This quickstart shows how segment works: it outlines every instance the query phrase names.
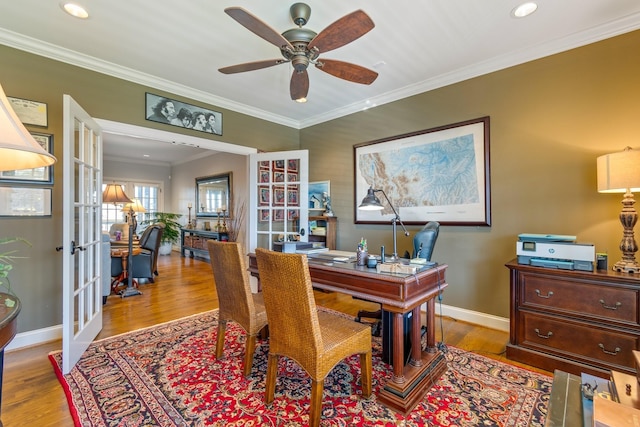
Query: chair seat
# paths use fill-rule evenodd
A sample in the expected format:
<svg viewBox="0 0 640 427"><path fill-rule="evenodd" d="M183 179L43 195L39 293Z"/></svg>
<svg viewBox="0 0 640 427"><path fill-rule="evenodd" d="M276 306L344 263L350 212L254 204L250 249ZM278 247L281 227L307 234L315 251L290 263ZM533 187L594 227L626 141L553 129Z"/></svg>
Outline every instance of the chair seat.
<svg viewBox="0 0 640 427"><path fill-rule="evenodd" d="M324 353L321 362L323 366L319 367L318 372L324 372L328 374L338 362L349 356L371 350L370 326L355 322L350 318L346 318L341 316L323 311L318 311L318 316L324 349Z"/></svg>

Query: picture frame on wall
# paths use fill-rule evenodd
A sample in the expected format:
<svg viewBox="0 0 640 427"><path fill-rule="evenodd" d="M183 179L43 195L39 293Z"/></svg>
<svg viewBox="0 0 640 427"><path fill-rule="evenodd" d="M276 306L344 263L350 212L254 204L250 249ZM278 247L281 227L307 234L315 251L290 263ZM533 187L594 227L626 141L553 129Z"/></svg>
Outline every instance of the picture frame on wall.
<svg viewBox="0 0 640 427"><path fill-rule="evenodd" d="M314 182L308 182L308 191L309 209L310 215L317 215L325 210L324 203L323 205L325 192L328 198L330 195L330 181L318 181Z"/></svg>
<svg viewBox="0 0 640 427"><path fill-rule="evenodd" d="M145 116L146 120L194 130L222 136L222 113L169 98L153 94L147 92L145 98Z"/></svg>
<svg viewBox="0 0 640 427"><path fill-rule="evenodd" d="M10 183L41 184L53 184L53 165L50 166L20 170L0 171L0 184L4 182ZM53 154L53 135L49 134L29 132L45 151Z"/></svg>
<svg viewBox="0 0 640 427"><path fill-rule="evenodd" d="M19 186L0 186L0 217L20 217L24 216L35 217L46 217L52 215L52 187L47 187L43 188Z"/></svg>
<svg viewBox="0 0 640 427"><path fill-rule="evenodd" d="M383 206L383 210L359 210L358 206L367 194L369 188L383 191L397 210L405 224L422 225L430 221L436 221L443 225L478 226L491 226L490 145L490 118L488 116L470 120L369 142L354 145L355 224L388 224L395 216L383 194L376 193Z"/></svg>
<svg viewBox="0 0 640 427"><path fill-rule="evenodd" d="M48 127L48 107L46 103L24 99L7 96L8 99L14 111L20 120L25 125L29 125L43 127Z"/></svg>

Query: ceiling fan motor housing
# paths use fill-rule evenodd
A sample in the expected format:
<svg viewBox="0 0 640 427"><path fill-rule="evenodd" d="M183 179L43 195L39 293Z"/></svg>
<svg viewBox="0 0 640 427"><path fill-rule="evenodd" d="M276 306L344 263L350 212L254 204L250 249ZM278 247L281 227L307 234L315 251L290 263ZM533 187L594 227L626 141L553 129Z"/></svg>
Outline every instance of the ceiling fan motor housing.
<svg viewBox="0 0 640 427"><path fill-rule="evenodd" d="M294 23L300 27L304 26L308 21L310 16L311 10L310 6L304 3L294 3L290 8L290 15Z"/></svg>

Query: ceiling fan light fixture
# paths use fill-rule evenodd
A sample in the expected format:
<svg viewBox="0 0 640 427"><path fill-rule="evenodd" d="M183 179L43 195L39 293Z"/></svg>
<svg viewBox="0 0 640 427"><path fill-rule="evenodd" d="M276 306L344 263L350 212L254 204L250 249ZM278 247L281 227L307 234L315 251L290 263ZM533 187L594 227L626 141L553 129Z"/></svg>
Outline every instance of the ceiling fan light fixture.
<svg viewBox="0 0 640 427"><path fill-rule="evenodd" d="M513 9L511 13L513 17L518 18L523 18L529 16L537 10L538 6L535 2L527 2L520 5Z"/></svg>
<svg viewBox="0 0 640 427"><path fill-rule="evenodd" d="M306 97L302 97L294 100L297 102L300 103L305 103L307 102L307 98Z"/></svg>

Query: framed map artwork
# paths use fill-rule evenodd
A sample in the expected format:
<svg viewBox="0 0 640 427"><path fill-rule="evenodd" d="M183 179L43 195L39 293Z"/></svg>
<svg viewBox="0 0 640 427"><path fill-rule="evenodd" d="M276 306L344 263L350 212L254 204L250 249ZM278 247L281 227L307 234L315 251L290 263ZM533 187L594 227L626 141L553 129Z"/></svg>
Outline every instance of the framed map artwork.
<svg viewBox="0 0 640 427"><path fill-rule="evenodd" d="M355 223L364 224L389 224L394 217L393 211L382 194L376 193L383 206L382 210L359 210L358 206L367 194L368 189L383 190L396 209L405 225L423 225L430 221L436 221L443 225L476 226L491 226L490 167L490 118L487 116L471 120L383 139L354 145Z"/></svg>

